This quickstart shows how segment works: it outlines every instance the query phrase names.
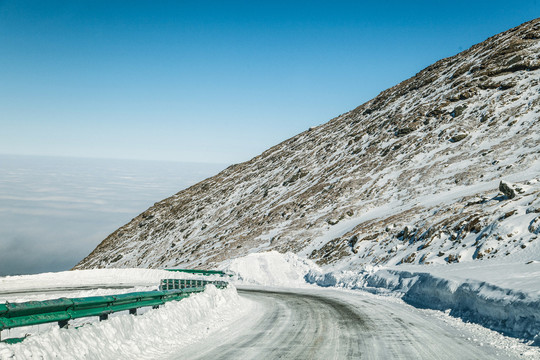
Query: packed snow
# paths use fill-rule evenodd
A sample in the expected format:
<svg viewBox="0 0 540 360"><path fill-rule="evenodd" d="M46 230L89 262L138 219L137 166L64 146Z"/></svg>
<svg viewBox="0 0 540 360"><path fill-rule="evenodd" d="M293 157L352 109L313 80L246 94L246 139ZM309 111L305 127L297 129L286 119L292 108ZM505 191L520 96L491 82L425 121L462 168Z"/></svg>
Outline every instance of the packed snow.
<svg viewBox="0 0 540 360"><path fill-rule="evenodd" d="M250 310L250 302L239 297L233 284L223 290L218 290L212 285L208 285L205 292L192 295L180 301L169 302L157 309L144 308L139 310L139 315L133 316L123 312L112 314L109 320L100 322L95 318L83 318L70 321L70 327L61 329L54 323L1 331L2 339L20 337L30 334L22 343L10 345L0 342L0 359L54 358L71 359L148 359L163 357L178 350L187 345L209 336ZM0 287L12 291L12 295L3 295L0 301L8 301L15 302L56 298L63 296L73 297L114 294L144 290L155 290L161 278L194 278L188 274L155 270L135 269L90 270L63 272L0 278ZM117 284L123 284L126 288L106 288ZM81 290L79 289L94 286L94 290Z"/></svg>
<svg viewBox="0 0 540 360"><path fill-rule="evenodd" d="M92 270L82 270L46 273L30 275L24 275L0 277L0 303L8 301L13 302L18 302L36 300L43 300L65 296L70 297L96 296L123 293L137 291L144 291L157 290L161 279L194 279L198 276L186 273L161 270L141 269L94 269ZM220 278L217 276L204 277L208 280L214 280Z"/></svg>
<svg viewBox="0 0 540 360"><path fill-rule="evenodd" d="M232 279L235 283L245 285L277 286L284 287L292 287L305 286L306 282L304 278L307 273L313 269L320 269L317 265L309 260L303 259L291 253L281 254L275 251L250 254L244 257L232 260L229 265L225 267L225 271L233 275Z"/></svg>

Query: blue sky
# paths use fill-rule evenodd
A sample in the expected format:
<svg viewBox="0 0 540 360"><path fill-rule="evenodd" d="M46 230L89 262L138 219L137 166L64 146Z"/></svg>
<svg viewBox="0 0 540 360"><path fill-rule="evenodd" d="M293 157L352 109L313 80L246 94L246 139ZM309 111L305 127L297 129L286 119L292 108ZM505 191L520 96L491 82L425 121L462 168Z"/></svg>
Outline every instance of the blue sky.
<svg viewBox="0 0 540 360"><path fill-rule="evenodd" d="M383 2L321 1L46 1L0 0L0 154L50 155L221 163L233 163L247 160L269 147L314 125L318 125L361 104L441 58L453 55L493 35L539 16L539 1L387 1Z"/></svg>

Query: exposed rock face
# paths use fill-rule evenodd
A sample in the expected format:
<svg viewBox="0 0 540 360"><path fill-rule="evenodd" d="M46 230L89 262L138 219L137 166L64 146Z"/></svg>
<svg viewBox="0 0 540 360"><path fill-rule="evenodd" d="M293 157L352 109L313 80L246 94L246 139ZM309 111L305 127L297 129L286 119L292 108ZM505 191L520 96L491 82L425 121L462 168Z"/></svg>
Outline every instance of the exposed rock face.
<svg viewBox="0 0 540 360"><path fill-rule="evenodd" d="M538 234L540 233L540 217L535 217L531 222L528 229L531 233Z"/></svg>
<svg viewBox="0 0 540 360"><path fill-rule="evenodd" d="M312 258L321 264L410 263L454 262L501 256L525 242L536 241L535 233L509 233L505 225L522 218L528 225L537 214L524 210L537 202L540 190L533 174L540 174L540 20L536 19L493 37L455 56L441 60L355 109L287 140L247 162L229 167L221 173L156 204L105 239L77 268L114 267L215 266L228 259L263 250L292 251ZM502 201L496 197L499 180L512 177L512 181L531 180L531 185L509 200Z"/></svg>
<svg viewBox="0 0 540 360"><path fill-rule="evenodd" d="M506 183L502 181L501 181L499 185L499 189L508 199L512 199L515 198L516 194L516 193L513 188Z"/></svg>

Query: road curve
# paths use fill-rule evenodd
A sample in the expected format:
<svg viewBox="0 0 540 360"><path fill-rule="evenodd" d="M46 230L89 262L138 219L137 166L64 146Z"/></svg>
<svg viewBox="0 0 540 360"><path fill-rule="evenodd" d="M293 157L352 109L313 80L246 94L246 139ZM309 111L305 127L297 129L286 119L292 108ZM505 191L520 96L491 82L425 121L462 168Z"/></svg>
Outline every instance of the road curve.
<svg viewBox="0 0 540 360"><path fill-rule="evenodd" d="M207 340L188 346L172 358L182 359L334 359L509 359L509 355L495 348L467 340L460 331L437 318L428 316L424 313L402 303L366 294L331 290L286 290L238 289L239 295L255 303L255 310L225 329L213 334Z"/></svg>

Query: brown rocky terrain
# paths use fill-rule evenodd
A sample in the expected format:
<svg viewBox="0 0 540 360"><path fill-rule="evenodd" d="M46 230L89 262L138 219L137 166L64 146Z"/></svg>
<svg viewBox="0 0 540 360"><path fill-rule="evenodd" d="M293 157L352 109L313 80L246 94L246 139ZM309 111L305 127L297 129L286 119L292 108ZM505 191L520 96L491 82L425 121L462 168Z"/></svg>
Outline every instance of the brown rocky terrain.
<svg viewBox="0 0 540 360"><path fill-rule="evenodd" d="M272 147L250 161L232 166L214 176L159 202L107 237L77 268L126 267L219 267L224 261L254 252L270 250L289 251L308 257L323 265L340 264L384 264L477 261L521 250L537 239L540 207L540 92L540 18L490 38L455 56L441 60L355 109Z"/></svg>

